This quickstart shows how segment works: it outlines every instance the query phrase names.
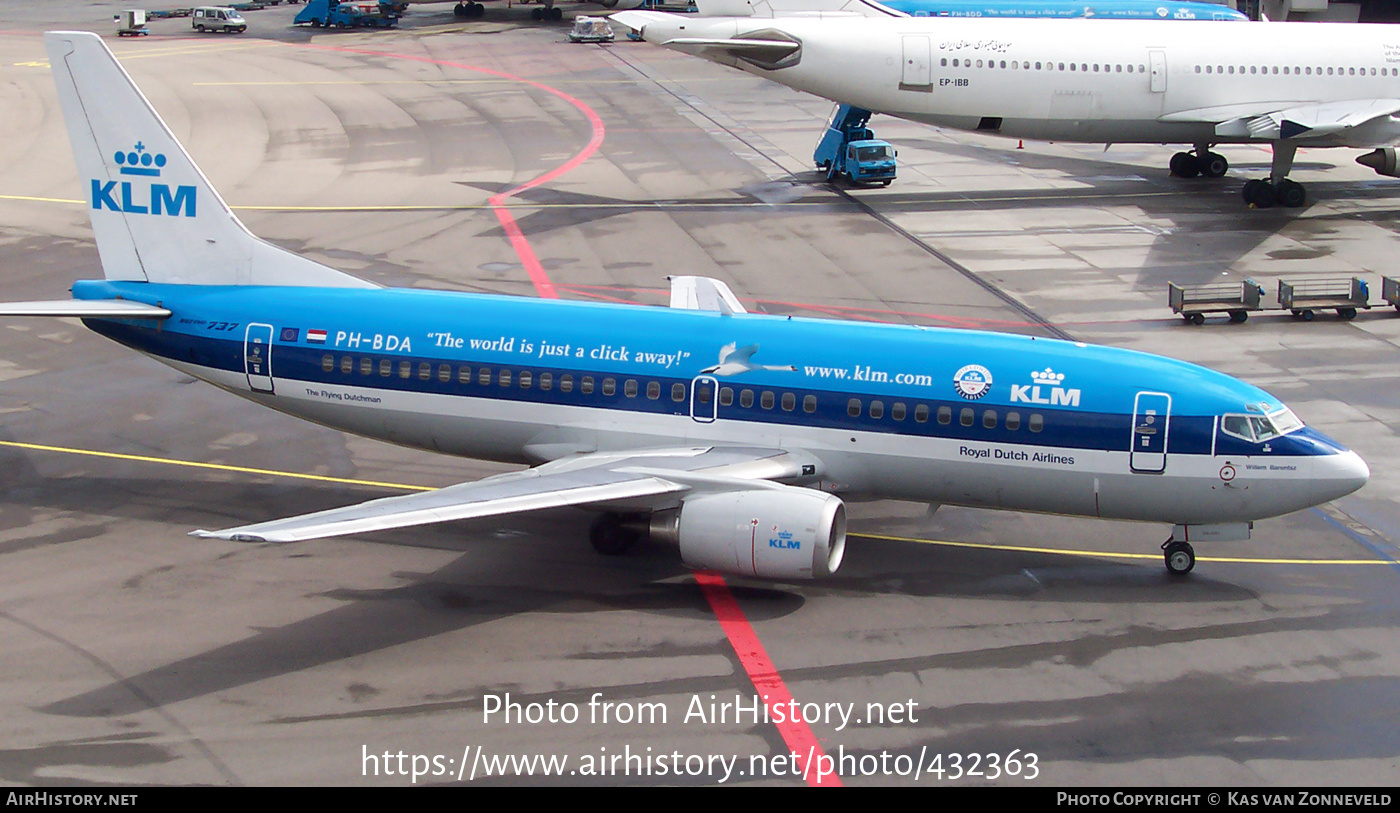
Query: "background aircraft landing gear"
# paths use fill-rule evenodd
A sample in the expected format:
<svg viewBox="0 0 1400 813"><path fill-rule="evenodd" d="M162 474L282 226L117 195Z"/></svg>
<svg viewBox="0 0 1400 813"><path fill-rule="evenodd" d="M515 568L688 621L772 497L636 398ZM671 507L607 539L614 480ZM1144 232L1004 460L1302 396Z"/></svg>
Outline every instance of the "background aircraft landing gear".
<svg viewBox="0 0 1400 813"><path fill-rule="evenodd" d="M536 8L531 12L532 19L537 21L546 20L555 21L562 20L562 9L553 6L549 6L544 8Z"/></svg>
<svg viewBox="0 0 1400 813"><path fill-rule="evenodd" d="M1169 540L1162 545L1165 556L1165 562L1168 572L1175 576L1182 576L1188 573L1194 568L1195 560L1194 550L1188 542Z"/></svg>
<svg viewBox="0 0 1400 813"><path fill-rule="evenodd" d="M1270 208L1276 204L1291 208L1297 208L1306 204L1306 191L1302 184L1285 179L1275 184L1266 179L1253 179L1245 183L1242 192L1245 202L1259 208Z"/></svg>
<svg viewBox="0 0 1400 813"><path fill-rule="evenodd" d="M454 15L458 17L467 18L472 18L481 17L484 13L485 8L482 4L474 2L468 3L458 3L454 8Z"/></svg>
<svg viewBox="0 0 1400 813"><path fill-rule="evenodd" d="M589 535L591 544L599 554L610 556L623 555L635 546L645 535L644 524L639 525L635 518L612 513L606 513L596 519L590 528Z"/></svg>
<svg viewBox="0 0 1400 813"><path fill-rule="evenodd" d="M1209 151L1206 147L1197 146L1193 154L1189 152L1181 152L1174 154L1169 163L1170 173L1176 177L1190 178L1199 175L1210 178L1222 177L1228 172L1229 166L1228 160L1222 155Z"/></svg>

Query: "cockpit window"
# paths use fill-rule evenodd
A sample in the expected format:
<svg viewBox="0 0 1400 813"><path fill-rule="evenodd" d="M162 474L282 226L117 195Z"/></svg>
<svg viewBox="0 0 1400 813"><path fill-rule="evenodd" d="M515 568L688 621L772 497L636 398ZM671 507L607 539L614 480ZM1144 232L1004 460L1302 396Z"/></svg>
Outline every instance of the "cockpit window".
<svg viewBox="0 0 1400 813"><path fill-rule="evenodd" d="M1269 419L1277 430L1279 434L1287 434L1303 427L1303 422L1299 419L1288 408L1284 408L1269 415Z"/></svg>
<svg viewBox="0 0 1400 813"><path fill-rule="evenodd" d="M1251 441L1255 439L1249 416L1245 415L1224 415L1221 421L1221 428L1224 433Z"/></svg>
<svg viewBox="0 0 1400 813"><path fill-rule="evenodd" d="M1221 417L1220 428L1226 434L1253 442L1263 442L1301 428L1303 424L1289 409L1284 408L1265 416L1254 414L1228 414Z"/></svg>

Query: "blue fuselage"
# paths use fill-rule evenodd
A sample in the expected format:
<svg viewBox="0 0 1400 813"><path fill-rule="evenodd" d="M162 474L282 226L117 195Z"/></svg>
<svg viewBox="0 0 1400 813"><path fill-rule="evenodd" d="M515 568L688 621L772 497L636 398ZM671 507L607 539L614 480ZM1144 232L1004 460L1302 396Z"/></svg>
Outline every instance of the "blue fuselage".
<svg viewBox="0 0 1400 813"><path fill-rule="evenodd" d="M821 487L847 494L1180 523L1245 521L1295 510L1356 488L1359 458L1316 431L1289 425L1285 405L1258 388L1199 366L1131 351L1009 334L410 290L160 285L118 282L80 282L72 289L77 299L123 298L169 308L169 320L85 320L94 331L240 394L289 413L368 436L453 454L508 461L539 462L578 452L698 444L801 449L823 462ZM1270 414L1286 433L1273 433Z"/></svg>

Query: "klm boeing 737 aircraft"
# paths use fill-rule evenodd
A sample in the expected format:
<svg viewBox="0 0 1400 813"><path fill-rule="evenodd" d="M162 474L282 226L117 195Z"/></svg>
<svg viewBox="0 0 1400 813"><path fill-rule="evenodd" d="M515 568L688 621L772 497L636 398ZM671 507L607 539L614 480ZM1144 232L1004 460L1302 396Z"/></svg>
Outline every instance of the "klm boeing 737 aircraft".
<svg viewBox="0 0 1400 813"><path fill-rule="evenodd" d="M688 565L773 579L821 578L840 566L847 532L843 496L876 497L1172 524L1164 558L1173 574L1192 570L1192 541L1246 539L1255 520L1299 510L1352 493L1370 474L1360 457L1304 424L1278 399L1251 385L1192 364L1134 352L1026 336L750 315L723 283L690 276L674 279L670 309L377 287L259 240L239 222L98 37L85 33L49 33L45 38L106 279L76 282L72 300L0 305L0 315L77 316L92 330L184 372L267 407L365 436L450 454L534 464L533 468L432 491L196 535L248 541L293 541L570 505L601 512L590 536L601 552L618 552L645 535L675 544Z"/></svg>

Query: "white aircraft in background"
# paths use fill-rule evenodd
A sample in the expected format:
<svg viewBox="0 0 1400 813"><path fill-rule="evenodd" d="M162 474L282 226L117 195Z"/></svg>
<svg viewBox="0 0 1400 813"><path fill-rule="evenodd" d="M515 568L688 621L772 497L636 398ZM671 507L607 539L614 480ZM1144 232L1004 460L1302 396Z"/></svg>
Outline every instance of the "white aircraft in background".
<svg viewBox="0 0 1400 813"><path fill-rule="evenodd" d="M929 18L891 16L889 9L859 0L830 0L827 11L799 11L776 0L700 0L700 18L630 10L610 16L652 43L706 58L833 101L922 123L1015 138L1096 143L1186 143L1195 151L1177 153L1169 163L1173 175L1221 177L1229 163L1210 147L1225 143L1269 143L1274 151L1270 177L1246 182L1244 200L1259 207L1304 205L1305 187L1287 178L1299 146L1380 148L1357 160L1384 175L1400 177L1394 148L1400 137L1400 29L1388 25L1289 23L1238 25L1161 25L1152 21Z"/></svg>

